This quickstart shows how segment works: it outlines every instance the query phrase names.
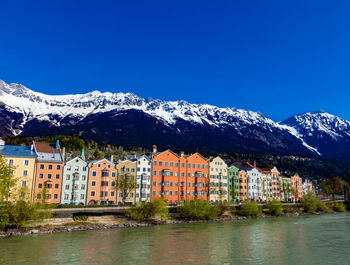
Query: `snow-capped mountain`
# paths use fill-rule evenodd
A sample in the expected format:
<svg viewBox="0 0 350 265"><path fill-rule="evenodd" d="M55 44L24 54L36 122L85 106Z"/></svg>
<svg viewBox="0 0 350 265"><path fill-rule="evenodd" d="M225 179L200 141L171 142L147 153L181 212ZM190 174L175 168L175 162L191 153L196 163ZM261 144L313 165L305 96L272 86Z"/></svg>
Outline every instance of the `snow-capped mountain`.
<svg viewBox="0 0 350 265"><path fill-rule="evenodd" d="M170 147L176 149L221 151L254 151L287 153L309 155L322 155L324 149L319 146L325 136L320 137L318 142L307 136L326 126L322 123L328 124L329 136L336 141L335 136L340 135L337 139L349 132L349 122L329 114L329 120L312 118L316 113L309 113L310 118L302 118L301 115L293 117L279 124L266 117L262 113L232 108L220 108L205 104L191 104L185 101L165 101L142 98L130 93L103 93L96 91L84 94L51 96L35 92L19 84L8 84L0 80L0 134L4 136L21 134L35 136L42 136L58 134L78 134L84 137L120 145L149 147L153 144L157 144L162 148ZM332 121L331 117L337 118Z"/></svg>

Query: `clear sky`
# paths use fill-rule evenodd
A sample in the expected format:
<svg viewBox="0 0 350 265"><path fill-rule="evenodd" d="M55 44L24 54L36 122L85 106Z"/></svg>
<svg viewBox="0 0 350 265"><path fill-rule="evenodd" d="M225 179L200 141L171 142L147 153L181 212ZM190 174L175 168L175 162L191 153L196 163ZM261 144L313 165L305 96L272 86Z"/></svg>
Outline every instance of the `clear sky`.
<svg viewBox="0 0 350 265"><path fill-rule="evenodd" d="M206 103L223 107L236 107L262 112L277 122L297 113L322 109L350 120L350 1L297 0L293 1L263 1L259 0L203 1L178 0L142 1L132 0L118 1L58 0L33 1L1 0L0 5L0 78L8 83L17 82L37 91L49 94L83 93L95 90L115 92L132 92L140 96L171 100L183 99L192 103Z"/></svg>

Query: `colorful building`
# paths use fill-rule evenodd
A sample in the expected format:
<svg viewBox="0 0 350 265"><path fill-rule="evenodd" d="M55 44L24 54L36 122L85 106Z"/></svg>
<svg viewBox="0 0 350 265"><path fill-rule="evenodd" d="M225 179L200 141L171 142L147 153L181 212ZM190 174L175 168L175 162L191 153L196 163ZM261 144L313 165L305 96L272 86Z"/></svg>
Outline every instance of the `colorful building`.
<svg viewBox="0 0 350 265"><path fill-rule="evenodd" d="M152 164L151 157L150 157L146 155L142 155L137 158L137 167L136 188L136 202L141 201L148 201L149 203L151 196L151 174Z"/></svg>
<svg viewBox="0 0 350 265"><path fill-rule="evenodd" d="M35 174L34 189L34 201L40 203L45 202L51 204L59 204L61 201L61 187L62 181L63 165L64 159L60 148L58 140L55 145L49 143L41 142L37 142L33 141L34 150L37 156L36 170Z"/></svg>
<svg viewBox="0 0 350 265"><path fill-rule="evenodd" d="M270 173L272 177L272 198L276 200L280 200L280 173L277 169L276 167L273 167L270 172Z"/></svg>
<svg viewBox="0 0 350 265"><path fill-rule="evenodd" d="M291 202L292 200L292 189L291 178L283 176L280 176L280 201L287 202Z"/></svg>
<svg viewBox="0 0 350 265"><path fill-rule="evenodd" d="M262 171L262 179L263 193L262 200L266 202L272 200L272 194L273 196L272 189L272 176L270 175L270 171L266 172L267 171Z"/></svg>
<svg viewBox="0 0 350 265"><path fill-rule="evenodd" d="M239 185L240 197L240 201L244 201L248 200L248 194L247 173L246 171L241 169L239 172Z"/></svg>
<svg viewBox="0 0 350 265"><path fill-rule="evenodd" d="M10 197L7 199L11 202L21 199L28 201L33 201L33 189L35 170L35 163L37 155L35 154L33 146L25 146L5 145L5 143L2 139L0 142L0 154L3 158L9 165L13 166L14 171L13 172L14 179L16 180L16 184L14 186L10 191Z"/></svg>
<svg viewBox="0 0 350 265"><path fill-rule="evenodd" d="M295 175L291 177L292 193L292 198L296 201L301 201L303 197L303 191L302 178L296 173Z"/></svg>
<svg viewBox="0 0 350 265"><path fill-rule="evenodd" d="M77 204L85 205L86 203L88 184L88 174L89 168L87 162L85 162L85 159L83 151L80 157L76 157L65 163L63 170L62 185L62 189L61 204L70 204L79 205Z"/></svg>
<svg viewBox="0 0 350 265"><path fill-rule="evenodd" d="M248 193L248 199L256 201L262 201L263 199L263 193L262 176L261 172L254 166L253 166L249 164L247 165L251 166L251 169L247 170Z"/></svg>
<svg viewBox="0 0 350 265"><path fill-rule="evenodd" d="M228 196L229 192L228 187L228 178L227 165L223 159L218 156L210 161L210 202L223 201L228 201Z"/></svg>
<svg viewBox="0 0 350 265"><path fill-rule="evenodd" d="M303 183L303 195L306 195L310 193L314 195L315 193L314 185L313 184L310 180L306 179L305 180Z"/></svg>
<svg viewBox="0 0 350 265"><path fill-rule="evenodd" d="M236 202L240 200L240 189L239 168L236 167L232 165L233 166L228 167L228 178L229 190L229 201L236 201Z"/></svg>
<svg viewBox="0 0 350 265"><path fill-rule="evenodd" d="M113 163L113 159L109 160L103 158L103 159L92 161L88 164L88 189L86 199L87 204L116 204L117 199L116 198L117 166Z"/></svg>
<svg viewBox="0 0 350 265"><path fill-rule="evenodd" d="M167 150L163 152L157 152L156 146L154 146L152 156L152 192L151 199L163 197L168 200L168 204L179 204L181 201L190 200L197 198L208 200L209 192L209 161L198 153L187 156L182 152L180 156L170 150Z"/></svg>
<svg viewBox="0 0 350 265"><path fill-rule="evenodd" d="M118 184L120 183L119 182L126 178L136 183L137 167L137 159L125 159L127 160L118 161L117 167L118 171L118 177L117 190L118 188L117 197L117 203L120 204L124 203L127 204L134 204L136 196L135 197L137 187L134 189L127 188L124 184L124 188L119 188L123 186Z"/></svg>

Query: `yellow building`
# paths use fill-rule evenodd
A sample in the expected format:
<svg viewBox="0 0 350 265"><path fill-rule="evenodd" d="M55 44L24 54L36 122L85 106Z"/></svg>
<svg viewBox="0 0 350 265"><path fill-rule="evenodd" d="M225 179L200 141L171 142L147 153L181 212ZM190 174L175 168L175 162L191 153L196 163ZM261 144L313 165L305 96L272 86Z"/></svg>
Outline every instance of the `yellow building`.
<svg viewBox="0 0 350 265"><path fill-rule="evenodd" d="M33 201L33 188L35 171L36 155L33 148L29 146L25 146L5 145L4 141L0 139L0 154L3 158L9 165L13 166L14 172L14 177L16 181L15 186L11 189L10 194L9 201L13 202L20 199L23 199L27 201Z"/></svg>
<svg viewBox="0 0 350 265"><path fill-rule="evenodd" d="M126 177L131 179L131 180L135 182L135 186L136 185L137 163L136 159L126 159L128 160L119 161L117 165L118 173L117 182L117 204L121 204L123 201L123 194L124 192L125 199L125 203L128 204L134 204L135 202L135 193L136 193L135 189L131 190L122 189L122 190L118 188L120 184L121 179Z"/></svg>

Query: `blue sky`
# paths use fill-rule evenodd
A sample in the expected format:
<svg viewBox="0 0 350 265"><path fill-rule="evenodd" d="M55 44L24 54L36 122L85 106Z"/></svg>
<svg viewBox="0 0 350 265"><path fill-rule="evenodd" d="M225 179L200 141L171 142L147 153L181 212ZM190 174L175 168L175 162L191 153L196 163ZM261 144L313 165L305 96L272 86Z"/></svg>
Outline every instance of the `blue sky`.
<svg viewBox="0 0 350 265"><path fill-rule="evenodd" d="M236 107L262 112L277 122L297 113L322 109L350 120L349 97L350 71L350 1L344 1L180 1L106 1L102 0L96 1L31 1L1 0L0 5L0 80L21 83L34 90L50 94L83 93L93 90L116 92L132 92L140 96L171 100L183 99L193 103L206 103L223 107Z"/></svg>

